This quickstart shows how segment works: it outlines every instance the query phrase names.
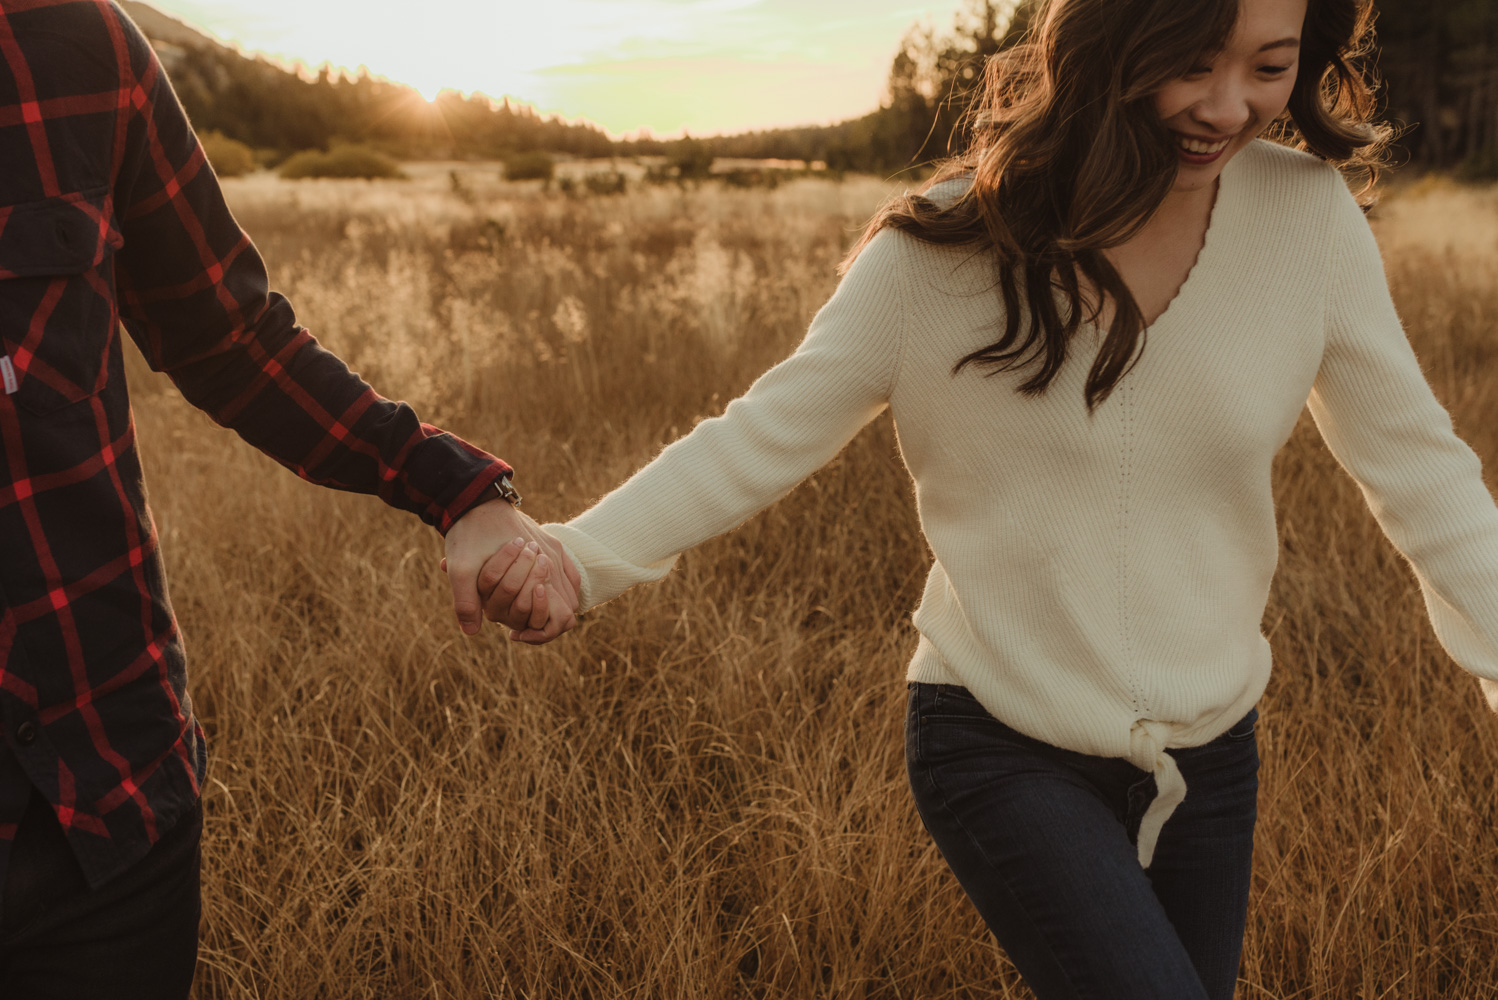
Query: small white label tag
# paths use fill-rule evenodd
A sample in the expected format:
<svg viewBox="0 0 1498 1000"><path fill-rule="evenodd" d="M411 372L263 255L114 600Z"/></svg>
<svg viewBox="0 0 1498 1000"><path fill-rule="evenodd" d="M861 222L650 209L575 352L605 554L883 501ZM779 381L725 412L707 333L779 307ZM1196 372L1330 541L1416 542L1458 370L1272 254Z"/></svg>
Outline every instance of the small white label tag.
<svg viewBox="0 0 1498 1000"><path fill-rule="evenodd" d="M12 361L8 356L0 355L0 381L3 381L4 390L7 395L14 394L18 389L18 382Z"/></svg>

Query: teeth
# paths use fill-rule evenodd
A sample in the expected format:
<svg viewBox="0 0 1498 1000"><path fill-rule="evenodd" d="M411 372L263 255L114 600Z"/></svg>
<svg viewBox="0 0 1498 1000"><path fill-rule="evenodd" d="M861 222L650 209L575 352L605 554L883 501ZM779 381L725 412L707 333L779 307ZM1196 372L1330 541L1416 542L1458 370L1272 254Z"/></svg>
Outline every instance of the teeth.
<svg viewBox="0 0 1498 1000"><path fill-rule="evenodd" d="M1225 148L1230 140L1226 140L1210 143L1177 134L1176 141L1181 148L1194 154L1202 155L1215 153Z"/></svg>

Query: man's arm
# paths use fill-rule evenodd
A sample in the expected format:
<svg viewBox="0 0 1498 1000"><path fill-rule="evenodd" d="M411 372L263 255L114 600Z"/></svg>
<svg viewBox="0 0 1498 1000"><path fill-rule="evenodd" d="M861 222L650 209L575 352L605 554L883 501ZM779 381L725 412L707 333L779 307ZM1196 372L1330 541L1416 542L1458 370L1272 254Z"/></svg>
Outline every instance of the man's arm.
<svg viewBox="0 0 1498 1000"><path fill-rule="evenodd" d="M334 488L375 494L390 505L413 512L445 535L456 610L466 633L478 630L476 576L485 559L513 537L538 535L533 522L498 497L494 483L512 473L508 464L420 419L408 405L383 398L298 325L289 301L269 289L263 260L233 218L194 133L149 44L126 16L111 6L120 26L122 94L129 94L114 154L113 208L125 241L116 256L116 293L123 323L153 368L167 373L190 402L304 479ZM553 606L565 606L576 591L562 571L566 557L554 549L548 591ZM505 623L527 628L533 615L528 593ZM565 615L556 625L571 627Z"/></svg>

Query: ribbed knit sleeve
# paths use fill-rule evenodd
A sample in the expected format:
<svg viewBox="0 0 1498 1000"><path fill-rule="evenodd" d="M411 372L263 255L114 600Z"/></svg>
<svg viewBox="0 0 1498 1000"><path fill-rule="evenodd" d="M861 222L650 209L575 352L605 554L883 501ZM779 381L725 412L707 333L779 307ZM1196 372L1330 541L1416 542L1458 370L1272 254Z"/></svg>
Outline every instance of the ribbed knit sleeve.
<svg viewBox="0 0 1498 1000"><path fill-rule="evenodd" d="M582 576L581 609L609 601L632 585L663 578L681 552L733 528L772 503L833 458L854 435L887 405L899 364L904 324L901 259L907 237L886 229L864 249L831 298L817 314L804 341L792 355L769 371L718 417L705 420L588 511L566 524L545 526L564 543Z"/></svg>
<svg viewBox="0 0 1498 1000"><path fill-rule="evenodd" d="M1340 464L1357 480L1371 509L1387 536L1413 565L1436 636L1455 661L1481 679L1490 704L1498 705L1498 602L1498 509L1483 481L1479 458L1454 434L1451 419L1433 395L1404 333L1389 293L1378 248L1360 209L1339 182L1331 226L1333 259L1329 283L1325 352L1308 405L1323 437Z"/></svg>

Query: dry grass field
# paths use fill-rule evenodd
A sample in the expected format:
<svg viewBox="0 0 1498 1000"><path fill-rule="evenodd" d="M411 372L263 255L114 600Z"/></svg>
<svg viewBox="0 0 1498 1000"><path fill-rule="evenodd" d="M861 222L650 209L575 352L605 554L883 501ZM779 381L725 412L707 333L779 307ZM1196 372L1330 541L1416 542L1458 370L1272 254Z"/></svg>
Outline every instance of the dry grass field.
<svg viewBox="0 0 1498 1000"><path fill-rule="evenodd" d="M492 628L470 641L454 627L433 531L371 499L307 486L209 423L135 359L131 372L143 450L212 759L206 793L205 918L197 998L886 998L1028 998L922 829L906 790L901 739L909 623L928 561L886 417L785 501L736 532L690 553L666 583L629 594L550 647L515 647ZM307 326L380 389L512 461L533 516L572 516L789 351L835 283L834 264L886 187L873 181L798 181L773 191L639 189L621 197L571 201L519 185L439 174L401 183L231 181L228 196ZM1260 710L1263 762L1255 885L1238 998L1478 1000L1498 993L1498 721L1432 639L1412 577L1305 419L1277 464L1282 561L1264 623L1278 662ZM1378 213L1396 299L1437 392L1498 480L1498 193L1424 185L1399 192Z"/></svg>

